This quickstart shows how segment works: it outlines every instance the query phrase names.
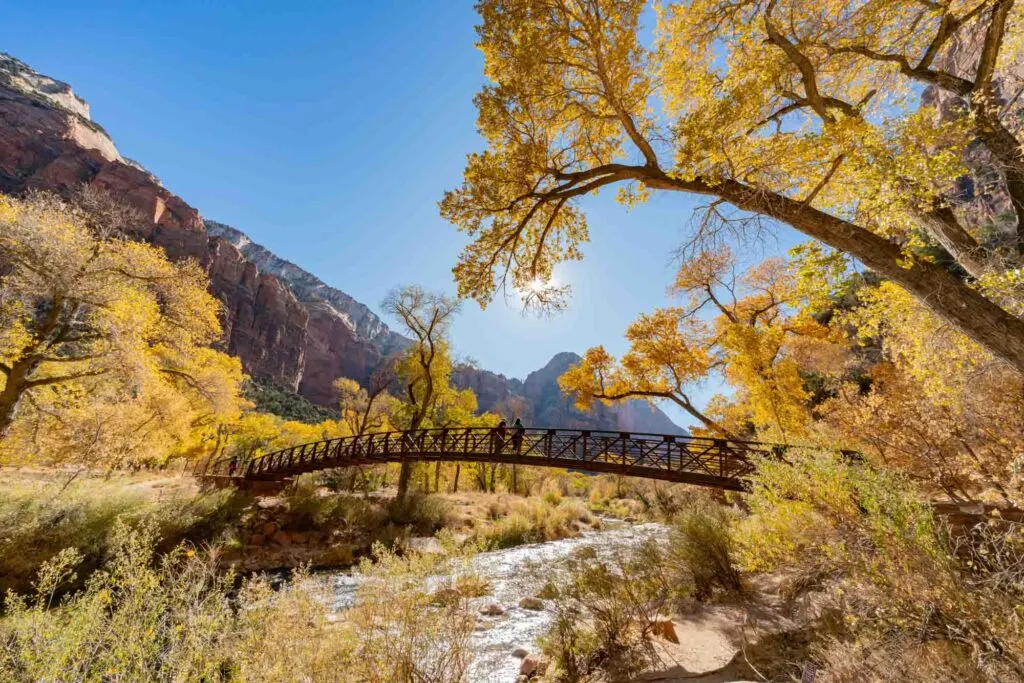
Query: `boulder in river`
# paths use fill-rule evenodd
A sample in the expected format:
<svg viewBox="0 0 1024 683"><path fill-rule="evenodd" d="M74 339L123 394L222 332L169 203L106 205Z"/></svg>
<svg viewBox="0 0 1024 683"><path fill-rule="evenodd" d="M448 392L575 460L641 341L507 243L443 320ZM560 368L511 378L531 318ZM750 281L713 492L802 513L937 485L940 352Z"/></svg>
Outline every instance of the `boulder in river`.
<svg viewBox="0 0 1024 683"><path fill-rule="evenodd" d="M479 609L481 614L487 616L499 616L505 614L506 610L503 606L497 603L491 603Z"/></svg>
<svg viewBox="0 0 1024 683"><path fill-rule="evenodd" d="M534 655L529 655L523 659L520 669L520 675L529 678L542 676L546 671L548 664L547 660L541 657Z"/></svg>
<svg viewBox="0 0 1024 683"><path fill-rule="evenodd" d="M525 597L520 600L519 605L520 608L528 610L539 611L544 609L544 604L541 599L534 597Z"/></svg>

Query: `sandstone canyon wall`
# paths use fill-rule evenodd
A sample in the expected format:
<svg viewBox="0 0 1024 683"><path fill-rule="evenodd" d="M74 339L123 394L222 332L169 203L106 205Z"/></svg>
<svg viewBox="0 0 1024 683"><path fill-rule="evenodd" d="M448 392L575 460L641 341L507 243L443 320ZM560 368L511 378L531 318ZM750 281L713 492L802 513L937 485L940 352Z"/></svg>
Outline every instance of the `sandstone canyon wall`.
<svg viewBox="0 0 1024 683"><path fill-rule="evenodd" d="M19 194L36 189L68 194L85 185L100 189L135 208L141 217L132 228L133 236L163 248L172 259L193 258L203 265L210 278L211 290L223 302L224 350L239 357L250 376L297 393L320 405L333 405L332 381L341 375L365 382L385 357L408 347L411 341L393 331L365 305L250 240L241 230L202 218L197 210L163 187L158 179L138 164L122 156L107 132L90 118L89 105L72 91L69 85L40 74L15 58L0 52L0 192ZM521 381L476 368L459 367L455 379L458 386L475 388L481 409L521 416L533 425L636 431L681 433L679 428L659 410L642 401L598 408L591 414L579 413L558 390L556 379L579 356L559 353L547 366Z"/></svg>
<svg viewBox="0 0 1024 683"><path fill-rule="evenodd" d="M0 53L0 192L16 193L42 189L66 194L86 185L100 189L135 208L142 218L132 227L135 235L163 248L172 259L195 258L209 273L212 290L224 304L225 350L241 358L249 373L297 390L303 370L308 313L281 281L262 272L228 241L208 234L198 211L162 187L153 175L121 156L105 130L89 118L89 106L65 84L38 74L15 58Z"/></svg>

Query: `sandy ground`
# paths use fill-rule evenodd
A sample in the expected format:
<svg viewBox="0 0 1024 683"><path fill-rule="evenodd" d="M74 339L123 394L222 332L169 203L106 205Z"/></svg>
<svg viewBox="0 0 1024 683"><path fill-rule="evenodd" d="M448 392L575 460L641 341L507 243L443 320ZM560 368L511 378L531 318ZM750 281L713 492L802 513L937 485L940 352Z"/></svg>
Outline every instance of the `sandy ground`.
<svg viewBox="0 0 1024 683"><path fill-rule="evenodd" d="M655 646L662 663L639 677L637 681L697 681L703 683L751 683L761 680L756 671L749 664L745 653L749 653L759 640L768 636L795 631L802 627L801 620L792 618L778 591L781 577L763 575L751 577L746 594L726 604L699 605L690 614L674 616L673 622L679 643L672 643L658 637Z"/></svg>

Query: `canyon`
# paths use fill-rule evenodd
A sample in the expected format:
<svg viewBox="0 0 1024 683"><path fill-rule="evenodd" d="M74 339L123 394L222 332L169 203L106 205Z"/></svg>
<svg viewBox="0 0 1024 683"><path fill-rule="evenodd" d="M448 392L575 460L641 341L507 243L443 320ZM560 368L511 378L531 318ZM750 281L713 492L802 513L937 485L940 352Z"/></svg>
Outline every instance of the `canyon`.
<svg viewBox="0 0 1024 683"><path fill-rule="evenodd" d="M202 217L198 210L168 190L140 164L122 155L105 129L91 118L89 104L66 83L38 73L16 58L0 52L0 192L18 194L39 190L67 195L87 186L104 192L138 212L129 235L163 248L171 259L196 259L209 274L211 291L222 301L223 349L240 358L247 373L255 380L301 395L315 404L331 407L335 400L331 382L342 375L364 383L386 358L407 348L413 342L390 328L369 307L251 240L242 230ZM685 433L658 408L640 400L608 406L600 405L588 414L574 408L571 397L561 395L556 378L580 358L572 353L561 353L522 381L468 365L458 366L453 379L460 388L472 387L478 396L480 409L520 416L530 425L663 433Z"/></svg>

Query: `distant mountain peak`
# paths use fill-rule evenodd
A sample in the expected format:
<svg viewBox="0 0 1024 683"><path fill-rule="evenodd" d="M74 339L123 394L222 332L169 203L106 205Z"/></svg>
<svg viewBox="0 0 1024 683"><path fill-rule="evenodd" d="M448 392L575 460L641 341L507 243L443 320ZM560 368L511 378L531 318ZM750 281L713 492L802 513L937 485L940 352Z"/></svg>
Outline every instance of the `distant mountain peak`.
<svg viewBox="0 0 1024 683"><path fill-rule="evenodd" d="M574 352L558 352L541 368L528 374L524 380L511 379L499 374L466 366L457 367L453 373L454 383L460 388L472 388L477 395L480 409L498 413L509 419L519 415L530 427L551 428L568 428L687 435L686 430L678 426L658 407L644 400L630 400L608 405L595 403L590 412L579 411L574 404L574 398L563 393L558 384L558 377L583 358Z"/></svg>

